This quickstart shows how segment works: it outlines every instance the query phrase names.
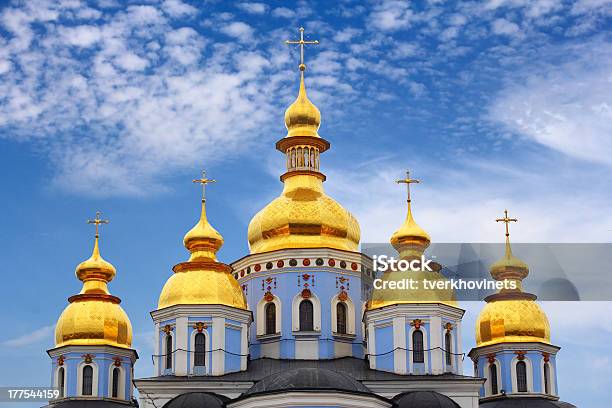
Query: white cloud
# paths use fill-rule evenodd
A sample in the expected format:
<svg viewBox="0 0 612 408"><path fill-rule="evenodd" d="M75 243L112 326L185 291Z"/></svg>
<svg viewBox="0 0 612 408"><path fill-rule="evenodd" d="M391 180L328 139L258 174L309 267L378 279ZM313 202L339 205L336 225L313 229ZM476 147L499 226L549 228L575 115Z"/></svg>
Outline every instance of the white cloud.
<svg viewBox="0 0 612 408"><path fill-rule="evenodd" d="M282 7L278 7L273 10L272 15L276 17L285 18L294 18L297 14L292 10L288 8Z"/></svg>
<svg viewBox="0 0 612 408"><path fill-rule="evenodd" d="M500 35L504 35L513 36L520 32L519 26L515 23L502 18L498 18L492 22L492 29L493 33Z"/></svg>
<svg viewBox="0 0 612 408"><path fill-rule="evenodd" d="M263 3L251 2L246 2L244 3L238 3L237 7L248 13L253 14L262 14L266 12L267 10L267 5Z"/></svg>
<svg viewBox="0 0 612 408"><path fill-rule="evenodd" d="M220 28L220 31L225 34L243 41L249 41L253 33L253 28L247 24L242 22L231 22L231 23L224 25Z"/></svg>
<svg viewBox="0 0 612 408"><path fill-rule="evenodd" d="M0 344L1 346L11 348L19 348L27 346L38 343L49 338L53 334L55 329L55 325L48 325L50 326L45 326L26 334L14 338L1 341Z"/></svg>
<svg viewBox="0 0 612 408"><path fill-rule="evenodd" d="M371 24L376 28L386 31L390 31L408 28L415 18L415 13L411 10L408 2L392 0L387 0L376 6L375 8L369 16Z"/></svg>
<svg viewBox="0 0 612 408"><path fill-rule="evenodd" d="M133 53L127 52L117 56L115 59L115 63L120 67L126 70L130 71L141 70L147 67L148 61L144 59Z"/></svg>
<svg viewBox="0 0 612 408"><path fill-rule="evenodd" d="M543 145L581 159L612 165L612 75L612 47L604 43L599 42L591 44L586 44L577 51L568 50L568 54L576 57L559 66L553 65L528 75L521 83L510 86L501 91L491 108L490 114L492 119L502 123L515 132L525 136Z"/></svg>
<svg viewBox="0 0 612 408"><path fill-rule="evenodd" d="M70 27L61 27L60 32L64 39L64 41L71 45L82 47L88 47L101 40L101 33L98 27L89 25L80 25L82 26Z"/></svg>
<svg viewBox="0 0 612 408"><path fill-rule="evenodd" d="M334 41L342 43L343 42L351 42L355 41L356 37L357 37L361 36L362 30L349 27L337 32L334 36Z"/></svg>
<svg viewBox="0 0 612 408"><path fill-rule="evenodd" d="M169 15L173 17L182 17L188 15L193 15L197 14L198 10L194 7L179 0L165 0L162 5L163 10Z"/></svg>

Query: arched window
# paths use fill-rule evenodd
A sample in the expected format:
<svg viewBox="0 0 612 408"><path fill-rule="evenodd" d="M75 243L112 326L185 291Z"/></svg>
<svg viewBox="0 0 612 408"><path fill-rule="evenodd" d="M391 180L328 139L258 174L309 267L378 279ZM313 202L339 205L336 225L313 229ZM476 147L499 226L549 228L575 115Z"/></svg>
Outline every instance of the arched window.
<svg viewBox="0 0 612 408"><path fill-rule="evenodd" d="M265 334L276 334L276 305L272 302L268 302L265 307Z"/></svg>
<svg viewBox="0 0 612 408"><path fill-rule="evenodd" d="M82 395L87 396L92 395L93 387L93 368L89 365L85 365L82 370Z"/></svg>
<svg viewBox="0 0 612 408"><path fill-rule="evenodd" d="M413 349L413 363L424 363L424 353L423 334L421 330L415 330L412 335Z"/></svg>
<svg viewBox="0 0 612 408"><path fill-rule="evenodd" d="M57 386L59 389L59 396L60 398L65 396L65 371L63 367L60 367L57 374Z"/></svg>
<svg viewBox="0 0 612 408"><path fill-rule="evenodd" d="M165 344L165 368L168 370L172 369L172 355L173 351L172 336L169 334L166 335Z"/></svg>
<svg viewBox="0 0 612 408"><path fill-rule="evenodd" d="M119 390L120 370L117 366L112 371L112 392L111 396L114 398L118 398Z"/></svg>
<svg viewBox="0 0 612 408"><path fill-rule="evenodd" d="M550 386L550 366L548 362L547 362L545 363L544 364L544 370L543 374L544 380L544 391L547 395L551 393Z"/></svg>
<svg viewBox="0 0 612 408"><path fill-rule="evenodd" d="M452 365L452 337L449 331L448 330L445 334L445 353L446 365L448 366Z"/></svg>
<svg viewBox="0 0 612 408"><path fill-rule="evenodd" d="M523 361L518 361L516 365L516 372L517 384L518 392L527 392L527 370L526 363Z"/></svg>
<svg viewBox="0 0 612 408"><path fill-rule="evenodd" d="M496 364L490 364L489 368L490 372L489 375L491 383L491 394L493 395L498 394L498 388L497 369Z"/></svg>
<svg viewBox="0 0 612 408"><path fill-rule="evenodd" d="M343 334L347 334L347 305L343 302L338 302L336 305L337 333Z"/></svg>
<svg viewBox="0 0 612 408"><path fill-rule="evenodd" d="M195 347L194 364L197 368L197 366L205 366L206 358L206 352L205 335L202 333L197 333L195 336Z"/></svg>
<svg viewBox="0 0 612 408"><path fill-rule="evenodd" d="M299 325L300 331L313 331L314 316L313 303L309 300L303 300L299 306Z"/></svg>

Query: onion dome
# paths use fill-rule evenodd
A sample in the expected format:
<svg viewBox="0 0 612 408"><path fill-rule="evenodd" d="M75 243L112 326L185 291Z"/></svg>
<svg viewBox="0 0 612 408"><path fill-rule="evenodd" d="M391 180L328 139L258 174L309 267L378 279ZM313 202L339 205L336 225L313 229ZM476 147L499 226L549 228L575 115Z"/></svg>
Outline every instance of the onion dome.
<svg viewBox="0 0 612 408"><path fill-rule="evenodd" d="M132 328L131 323L127 315L120 305L120 299L110 294L106 285L115 277L116 273L115 267L100 256L98 225L109 222L100 220L98 212L96 219L89 222L97 225L93 251L91 257L78 265L75 272L78 279L83 282L83 287L80 293L69 298L70 303L62 313L56 325L55 336L56 347L71 345L106 345L127 348L131 348L132 334Z"/></svg>
<svg viewBox="0 0 612 408"><path fill-rule="evenodd" d="M246 309L246 301L240 285L231 274L231 268L227 265L217 261L216 254L223 244L223 237L209 224L206 213L206 201L203 197L200 217L197 223L184 237L184 245L191 254L188 261L175 265L173 269L174 273L166 282L159 297L158 305L159 309L181 304L200 304L225 305L242 309ZM194 181L204 185L215 181L204 178Z"/></svg>
<svg viewBox="0 0 612 408"><path fill-rule="evenodd" d="M164 405L163 408L200 408L204 407L209 408L223 408L230 398L218 394L206 392L189 392L187 393L181 394L173 398Z"/></svg>
<svg viewBox="0 0 612 408"><path fill-rule="evenodd" d="M276 143L277 149L286 155L287 172L280 177L284 185L283 193L267 205L252 218L248 228L248 240L251 254L290 248L330 248L351 251L357 251L360 239L360 230L358 222L353 215L325 193L323 186L326 177L320 170L320 154L328 150L331 144L317 134L321 119L319 111L307 97L304 76L305 65L301 63L300 68L300 87L297 99L286 111L285 118L288 134ZM303 37L301 41L294 43L304 45Z"/></svg>
<svg viewBox="0 0 612 408"><path fill-rule="evenodd" d="M495 280L507 282L505 286L498 292L484 299L487 303L479 315L476 324L476 341L478 347L507 342L535 342L550 343L550 327L548 319L539 304L535 302L536 296L522 291L522 280L529 274L529 268L525 263L513 255L509 238L508 224L518 220L509 218L506 209L504 217L495 221L506 222L506 240L504 257L491 265L490 270L492 276ZM511 283L515 283L515 288L511 288Z"/></svg>
<svg viewBox="0 0 612 408"><path fill-rule="evenodd" d="M407 391L409 392L404 392L393 397L393 400L398 408L461 408L457 403L447 396L434 391Z"/></svg>
<svg viewBox="0 0 612 408"><path fill-rule="evenodd" d="M448 280L441 272L442 266L435 262L430 262L431 271L385 271L382 277L383 281L399 281L409 278L418 283L418 289L373 289L372 298L367 305L367 309L376 309L391 305L402 304L427 303L439 303L457 307L456 294L450 286L436 283ZM391 236L390 243L398 251L400 259L408 261L421 258L430 243L430 235L415 222L411 209L410 184L415 183L420 183L420 181L409 177L408 171L405 179L400 180L396 183L406 184L408 197L407 204L407 214L404 222L398 230ZM424 281L435 282L434 286L436 289L425 288Z"/></svg>
<svg viewBox="0 0 612 408"><path fill-rule="evenodd" d="M318 132L321 121L321 115L319 110L309 99L306 92L304 77L304 70L301 69L300 76L300 86L298 95L296 99L287 109L285 113L285 124L288 132L286 137L303 136L319 137Z"/></svg>

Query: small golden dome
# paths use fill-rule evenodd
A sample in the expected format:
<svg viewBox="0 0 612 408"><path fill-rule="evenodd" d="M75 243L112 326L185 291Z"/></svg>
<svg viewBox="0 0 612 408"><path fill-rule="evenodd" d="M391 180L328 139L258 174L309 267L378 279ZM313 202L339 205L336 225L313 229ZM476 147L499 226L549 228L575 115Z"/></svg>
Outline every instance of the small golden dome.
<svg viewBox="0 0 612 408"><path fill-rule="evenodd" d="M177 265L173 268L174 274L168 279L163 288L158 301L158 309L181 304L193 304L224 305L243 309L247 308L245 297L240 286L231 274L231 267L217 261L216 254L223 244L223 238L212 226L207 219L204 199L202 199L202 207L199 222L184 236L184 245L190 251L191 255L188 261ZM195 182L211 182L211 180L203 179Z"/></svg>
<svg viewBox="0 0 612 408"><path fill-rule="evenodd" d="M115 267L101 257L99 250L99 236L96 234L93 252L91 257L77 266L76 275L83 283L83 287L80 293L69 298L70 303L65 309L58 320L55 331L55 339L56 347L71 345L106 345L127 348L131 348L132 334L132 328L129 318L119 304L120 299L110 294L107 288L107 283L111 281L116 273Z"/></svg>
<svg viewBox="0 0 612 408"><path fill-rule="evenodd" d="M304 77L304 70L300 71L300 85L298 97L287 109L285 113L285 124L288 132L286 137L301 136L306 136L319 137L318 132L321 121L321 114L319 110L309 99L306 92Z"/></svg>
<svg viewBox="0 0 612 408"><path fill-rule="evenodd" d="M202 199L201 215L197 224L189 231L185 234L183 241L184 245L191 254L190 261L196 260L209 259L216 260L216 252L220 249L224 242L223 238L213 226L208 222L206 214L205 199Z"/></svg>
<svg viewBox="0 0 612 408"><path fill-rule="evenodd" d="M507 342L537 342L550 343L550 328L548 318L539 305L535 302L536 296L522 292L521 285L522 281L529 273L528 265L513 255L510 243L508 226L510 222L514 222L518 220L510 218L506 209L505 216L495 221L506 223L506 237L504 257L491 265L490 271L492 276L495 280L512 282L516 283L516 288L503 288L499 292L489 296L485 299L487 303L478 317L476 324L476 341L478 347Z"/></svg>
<svg viewBox="0 0 612 408"><path fill-rule="evenodd" d="M550 326L546 315L539 305L532 299L507 299L505 300L497 300L487 303L479 315L476 324L476 341L478 347L505 342L537 342L550 343Z"/></svg>
<svg viewBox="0 0 612 408"><path fill-rule="evenodd" d="M351 251L356 251L359 245L360 235L359 224L353 215L332 198L325 194L323 187L322 180L312 175L295 175L284 180L284 188L281 196L275 199L256 214L251 221L248 228L248 239L251 254L289 248L308 248L323 247Z"/></svg>
<svg viewBox="0 0 612 408"><path fill-rule="evenodd" d="M412 256L420 256L429 245L430 243L430 235L416 223L413 217L410 200L407 201L407 214L404 222L399 229L395 231L391 237L390 242L400 255L403 260Z"/></svg>

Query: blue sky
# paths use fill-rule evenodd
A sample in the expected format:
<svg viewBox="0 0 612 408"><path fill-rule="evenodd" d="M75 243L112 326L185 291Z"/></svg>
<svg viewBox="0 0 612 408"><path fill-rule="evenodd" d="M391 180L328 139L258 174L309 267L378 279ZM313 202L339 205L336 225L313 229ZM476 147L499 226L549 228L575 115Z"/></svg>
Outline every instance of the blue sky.
<svg viewBox="0 0 612 408"><path fill-rule="evenodd" d="M0 254L4 284L0 286L0 302L5 328L0 337L2 367L0 385L46 385L49 381L49 361L44 351L53 345L52 328L68 297L81 289L73 268L90 254L93 230L84 222L100 209L112 222L103 229L102 254L119 269L110 291L121 297L135 329L134 342L140 353L137 376L151 375L151 312L173 265L187 258L180 240L198 216L199 190L190 183L203 167L219 182L209 189L209 216L226 241L220 258L228 263L247 254L246 228L253 214L279 192L284 159L272 146L284 133L283 113L297 93L298 50L282 43L297 36L302 24L308 38L322 41L306 53L308 93L323 113L320 134L332 143L332 149L321 158L328 192L352 211L360 221L363 242L386 241L403 217L403 190L392 183L408 166L423 183L414 189L415 217L437 242L497 242L504 237L493 221L507 206L521 221L513 230L513 239L524 242L609 242L612 231L610 166L612 162L612 48L610 41L611 1L502 0L453 2L312 2L282 3L145 1L131 3L63 1L2 2L0 13L0 177L2 188ZM612 307L609 303L585 302L578 304L545 304L553 329L553 341L560 346L559 383L562 397L583 407L604 407L612 376L608 340L612 332ZM467 305L466 327L472 327L480 305ZM464 352L474 344L472 330L464 330Z"/></svg>

